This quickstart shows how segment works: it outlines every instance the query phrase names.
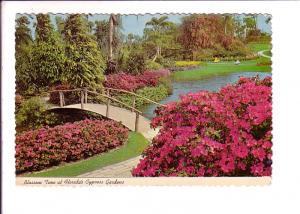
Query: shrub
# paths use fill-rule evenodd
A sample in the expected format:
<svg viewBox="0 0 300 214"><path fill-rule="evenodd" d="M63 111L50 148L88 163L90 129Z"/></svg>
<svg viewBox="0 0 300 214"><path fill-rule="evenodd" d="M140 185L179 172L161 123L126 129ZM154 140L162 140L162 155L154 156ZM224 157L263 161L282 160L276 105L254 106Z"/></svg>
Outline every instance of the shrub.
<svg viewBox="0 0 300 214"><path fill-rule="evenodd" d="M158 85L160 86L152 87L145 87L136 91L136 94L141 95L139 96L145 97L149 99L157 102L167 97L168 95L168 89L162 84ZM122 94L117 96L117 99L125 103L130 106L132 106L132 95L126 94ZM137 97L136 99L135 108L139 109L140 108L144 105L150 103L144 99Z"/></svg>
<svg viewBox="0 0 300 214"><path fill-rule="evenodd" d="M19 109L21 104L25 101L23 96L19 94L16 94L15 99L16 112L17 110L18 112L18 108Z"/></svg>
<svg viewBox="0 0 300 214"><path fill-rule="evenodd" d="M154 71L147 71L142 74L138 75L129 75L131 74L122 73L107 75L106 81L104 82L104 86L107 87L126 90L129 91L135 91L139 89L147 86L152 87L158 85L159 79L161 77L170 75L169 71L165 69L160 69L162 70Z"/></svg>
<svg viewBox="0 0 300 214"><path fill-rule="evenodd" d="M16 137L16 169L17 173L29 171L36 171L56 165L60 163L78 160L92 156L96 154L102 153L122 145L127 140L128 134L128 129L124 128L121 124L113 121L88 120L84 120L73 123L69 123L51 128L47 127L32 131L26 132Z"/></svg>
<svg viewBox="0 0 300 214"><path fill-rule="evenodd" d="M146 57L144 52L140 50L134 50L130 52L126 63L126 70L125 68L126 73L135 74L133 75L139 74L144 72L146 68Z"/></svg>
<svg viewBox="0 0 300 214"><path fill-rule="evenodd" d="M56 122L56 117L55 119L54 114L49 113L49 114L46 113L47 107L45 103L41 98L37 97L33 97L29 99L20 104L20 106L17 113L16 114L16 120L17 130L23 131L24 130L34 129L42 127L44 125L51 125L51 124Z"/></svg>
<svg viewBox="0 0 300 214"><path fill-rule="evenodd" d="M176 67L186 67L193 66L197 67L202 65L203 64L199 61L176 61L175 64Z"/></svg>
<svg viewBox="0 0 300 214"><path fill-rule="evenodd" d="M197 61L176 61L175 63L175 67L170 68L170 70L174 72L175 71L189 70L193 70L199 68L201 66L205 66L206 64L205 62Z"/></svg>
<svg viewBox="0 0 300 214"><path fill-rule="evenodd" d="M268 66L272 65L272 63L271 59L263 57L260 57L257 61L257 66Z"/></svg>
<svg viewBox="0 0 300 214"><path fill-rule="evenodd" d="M149 70L144 72L146 73L151 72L156 74L153 75L157 75L159 77L168 77L172 74L171 73L169 69L160 69L156 70Z"/></svg>
<svg viewBox="0 0 300 214"><path fill-rule="evenodd" d="M162 84L156 87L146 87L137 91L137 94L143 97L145 97L153 101L157 102L167 97L168 96L168 92L166 87ZM144 105L149 103L149 102L140 98L139 97L136 101L136 105L138 108Z"/></svg>
<svg viewBox="0 0 300 214"><path fill-rule="evenodd" d="M162 64L162 67L166 68L170 68L175 66L175 61L171 60L173 59L161 57L157 57L156 62L160 64L161 66Z"/></svg>
<svg viewBox="0 0 300 214"><path fill-rule="evenodd" d="M163 66L160 64L151 60L147 60L146 63L145 69L146 68L148 70L157 70L162 68Z"/></svg>
<svg viewBox="0 0 300 214"><path fill-rule="evenodd" d="M167 90L168 95L171 95L173 92L173 88L171 79L166 77L162 77L159 79L159 83L164 86Z"/></svg>
<svg viewBox="0 0 300 214"><path fill-rule="evenodd" d="M159 134L154 138L152 144L143 154L144 157L132 172L133 176L270 176L271 174L272 139L271 128L272 121L271 92L271 78L267 78L263 80L256 78L251 79L247 78L241 78L237 84L225 86L218 92L213 92L201 91L197 93L191 93L181 97L179 102L170 103L164 108L158 108L156 111L157 116L152 120L152 127L156 128L161 127Z"/></svg>

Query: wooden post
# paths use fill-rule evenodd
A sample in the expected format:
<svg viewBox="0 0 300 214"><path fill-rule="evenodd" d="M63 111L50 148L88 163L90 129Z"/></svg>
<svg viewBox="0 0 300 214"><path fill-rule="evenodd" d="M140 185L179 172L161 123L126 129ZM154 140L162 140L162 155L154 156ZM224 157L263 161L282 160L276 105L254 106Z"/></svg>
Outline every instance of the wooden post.
<svg viewBox="0 0 300 214"><path fill-rule="evenodd" d="M106 110L106 117L108 118L109 117L109 113L110 101L109 97L110 97L109 89L107 89L107 97L108 95L106 106L107 107Z"/></svg>
<svg viewBox="0 0 300 214"><path fill-rule="evenodd" d="M132 113L134 108L135 108L136 98L137 97L133 96L133 101L132 106L133 108L131 109Z"/></svg>
<svg viewBox="0 0 300 214"><path fill-rule="evenodd" d="M59 91L60 107L63 107L63 92Z"/></svg>
<svg viewBox="0 0 300 214"><path fill-rule="evenodd" d="M139 128L138 129L139 123L139 112L136 112L135 126L135 132L138 132Z"/></svg>
<svg viewBox="0 0 300 214"><path fill-rule="evenodd" d="M62 93L62 101L64 107L65 105L64 93Z"/></svg>
<svg viewBox="0 0 300 214"><path fill-rule="evenodd" d="M84 91L85 104L89 103L88 102L88 98L87 97L88 95L87 88L85 88Z"/></svg>
<svg viewBox="0 0 300 214"><path fill-rule="evenodd" d="M81 109L84 109L84 91L83 90L79 91L81 92Z"/></svg>

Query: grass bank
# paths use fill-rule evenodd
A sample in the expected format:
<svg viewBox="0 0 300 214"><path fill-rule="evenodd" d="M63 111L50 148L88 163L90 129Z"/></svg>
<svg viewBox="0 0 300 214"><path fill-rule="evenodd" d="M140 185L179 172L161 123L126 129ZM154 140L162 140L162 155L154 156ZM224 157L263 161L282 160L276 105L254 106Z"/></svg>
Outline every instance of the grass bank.
<svg viewBox="0 0 300 214"><path fill-rule="evenodd" d="M271 66L258 66L256 65L257 61L255 60L250 60L248 61L242 61L240 65L234 65L234 61L215 63L209 63L205 66L201 68L196 70L184 71L179 71L172 73L174 80L178 81L183 80L191 80L202 79L217 75L223 75L238 72L271 72Z"/></svg>
<svg viewBox="0 0 300 214"><path fill-rule="evenodd" d="M149 144L142 134L134 132L130 132L127 144L116 150L114 150L104 154L92 157L88 159L80 161L74 163L70 163L65 165L51 168L45 171L21 175L28 177L66 177L77 176L91 171L96 170L109 165L121 162L140 155L145 149Z"/></svg>
<svg viewBox="0 0 300 214"><path fill-rule="evenodd" d="M271 48L271 44L269 43L251 43L247 44L247 45L251 51L256 52L258 52L264 50L270 50Z"/></svg>

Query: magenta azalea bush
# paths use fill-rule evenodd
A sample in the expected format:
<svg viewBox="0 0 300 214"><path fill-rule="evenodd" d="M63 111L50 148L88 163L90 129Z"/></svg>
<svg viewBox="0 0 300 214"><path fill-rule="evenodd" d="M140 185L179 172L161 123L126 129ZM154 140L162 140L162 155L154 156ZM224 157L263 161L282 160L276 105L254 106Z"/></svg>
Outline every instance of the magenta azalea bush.
<svg viewBox="0 0 300 214"><path fill-rule="evenodd" d="M133 176L271 176L272 137L271 130L272 121L271 78L268 77L262 80L255 78L241 78L237 84L224 86L219 92L213 92L201 91L197 93L193 93L182 96L180 101L171 103L164 108L156 109L157 116L151 121L154 128L160 127L160 132L153 140L152 144L143 154L144 157L132 172Z"/></svg>
<svg viewBox="0 0 300 214"><path fill-rule="evenodd" d="M17 173L29 171L36 171L56 165L62 162L68 162L83 159L112 149L124 144L128 137L128 129L123 126L119 123L113 121L91 120L85 120L73 123L69 123L51 128L47 127L32 131L24 132L16 137L16 169Z"/></svg>
<svg viewBox="0 0 300 214"><path fill-rule="evenodd" d="M170 74L169 70L163 69L156 71L146 71L142 74L137 75L133 75L125 73L120 73L108 75L107 75L105 83L104 81L104 86L107 87L126 90L129 91L135 91L142 88L147 87L154 87L158 85L159 84L159 80L161 77L165 77L169 75L171 75Z"/></svg>

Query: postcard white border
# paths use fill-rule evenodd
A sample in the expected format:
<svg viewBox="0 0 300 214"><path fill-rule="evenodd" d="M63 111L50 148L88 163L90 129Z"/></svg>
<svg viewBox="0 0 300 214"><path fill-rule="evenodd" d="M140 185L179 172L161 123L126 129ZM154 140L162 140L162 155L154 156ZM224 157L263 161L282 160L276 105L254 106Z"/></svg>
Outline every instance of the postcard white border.
<svg viewBox="0 0 300 214"><path fill-rule="evenodd" d="M272 213L276 212L287 213L299 213L299 182L300 178L299 159L300 144L298 135L299 131L299 94L300 90L299 75L299 36L300 2L199 2L190 2L2 2L2 61L2 106L3 172L3 213L85 213L114 211L120 213L129 212L134 213L173 212L184 213L195 212L224 213L225 209L233 213L254 213L259 212ZM36 13L38 12L69 13L79 12L84 13L120 13L124 14L163 13L267 13L272 15L273 47L273 91L274 97L273 123L274 127L273 166L272 184L264 187L250 186L234 187L229 185L221 187L202 186L150 187L141 186L137 187L107 188L93 188L89 187L75 188L66 187L54 188L30 188L17 186L14 174L14 85L14 21L16 13Z"/></svg>

